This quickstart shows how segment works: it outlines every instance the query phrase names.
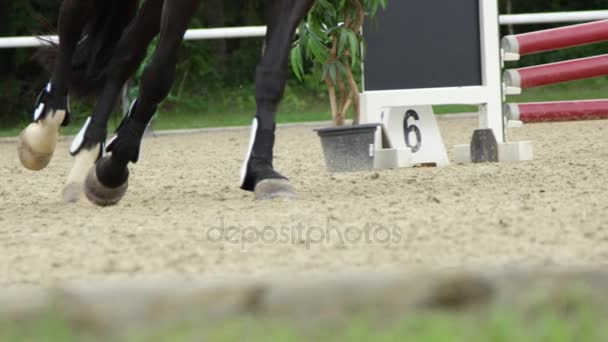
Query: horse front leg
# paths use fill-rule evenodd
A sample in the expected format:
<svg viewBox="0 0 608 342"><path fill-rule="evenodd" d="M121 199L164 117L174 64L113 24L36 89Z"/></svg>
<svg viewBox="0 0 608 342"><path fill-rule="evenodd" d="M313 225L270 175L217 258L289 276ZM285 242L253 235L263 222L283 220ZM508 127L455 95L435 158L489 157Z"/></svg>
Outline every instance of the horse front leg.
<svg viewBox="0 0 608 342"><path fill-rule="evenodd" d="M288 58L295 30L302 19L313 5L314 0L279 0L274 2L271 15L272 20L269 24L265 52L256 70L256 98L257 110L253 125L250 144L246 158L241 171L241 189L254 192L256 200L280 198L295 198L295 191L286 177L274 170L273 161L273 149L275 140L276 116L278 106L283 95L288 74Z"/></svg>
<svg viewBox="0 0 608 342"><path fill-rule="evenodd" d="M36 171L44 169L50 162L54 153L59 134L59 127L69 124L69 110L68 81L71 71L72 58L85 26L93 8L93 0L64 0L61 6L58 33L60 41L51 79L36 100L33 122L24 129L20 135L18 143L18 155L23 166L30 170Z"/></svg>
<svg viewBox="0 0 608 342"><path fill-rule="evenodd" d="M89 170L103 154L103 148L107 135L107 124L110 115L119 98L123 86L130 76L134 73L145 57L149 43L159 33L163 0L147 0L143 4L134 20L126 29L116 46L114 54L108 64L106 81L94 108L92 116L88 119L72 143L69 151L74 157L74 162L62 193L64 201L69 203L78 201L83 191L83 185Z"/></svg>
<svg viewBox="0 0 608 342"><path fill-rule="evenodd" d="M155 113L158 105L168 95L175 77L175 72L179 48L190 21L199 4L199 0L173 0L165 2L163 9L159 42L150 63L145 67L140 84L140 93L129 112L106 149L111 155L102 158L90 169L85 182L85 193L88 199L95 204L102 206L117 204L127 192L129 175L128 164L137 162L139 158L140 147L145 129Z"/></svg>

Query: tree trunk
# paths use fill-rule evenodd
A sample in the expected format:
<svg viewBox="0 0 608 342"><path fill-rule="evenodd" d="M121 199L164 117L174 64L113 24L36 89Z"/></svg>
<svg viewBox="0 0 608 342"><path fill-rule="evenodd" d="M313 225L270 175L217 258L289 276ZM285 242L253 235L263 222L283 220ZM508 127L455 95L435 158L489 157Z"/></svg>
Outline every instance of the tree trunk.
<svg viewBox="0 0 608 342"><path fill-rule="evenodd" d="M352 56L348 56L346 62L345 61L347 82L350 89L350 98L353 103L353 125L358 125L360 122L360 91L351 69ZM351 30L357 33L361 33L365 18L364 8L363 7L360 0L351 0L351 4L353 5L355 14L354 21L348 20Z"/></svg>
<svg viewBox="0 0 608 342"><path fill-rule="evenodd" d="M329 75L327 75L325 79L326 84L328 88L330 103L332 119L334 125L339 126L343 125L345 123L343 122L341 124L338 115L338 108L336 94L336 90L334 85Z"/></svg>
<svg viewBox="0 0 608 342"><path fill-rule="evenodd" d="M350 90L351 90L350 98L352 99L353 105L353 125L358 125L360 122L360 91L356 81L353 74L350 64L347 64L346 68L347 74L347 78Z"/></svg>

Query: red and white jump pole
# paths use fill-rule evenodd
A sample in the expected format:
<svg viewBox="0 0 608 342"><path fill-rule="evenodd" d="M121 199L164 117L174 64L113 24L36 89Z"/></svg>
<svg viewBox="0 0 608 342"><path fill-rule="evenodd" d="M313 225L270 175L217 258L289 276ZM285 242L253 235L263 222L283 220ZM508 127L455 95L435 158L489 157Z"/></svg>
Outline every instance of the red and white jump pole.
<svg viewBox="0 0 608 342"><path fill-rule="evenodd" d="M576 46L608 41L608 20L595 22L504 37L502 43L505 60L517 60L520 55L526 55ZM506 70L503 77L504 86L508 93L510 88L523 89L608 75L608 54L516 69ZM508 120L521 121L525 123L542 122L573 121L600 119L608 119L608 99L595 100L565 101L505 104L504 112Z"/></svg>
<svg viewBox="0 0 608 342"><path fill-rule="evenodd" d="M505 53L516 55L528 55L536 53L590 44L608 41L608 20L603 20L594 22L551 29L516 35L505 36L502 40L502 47Z"/></svg>
<svg viewBox="0 0 608 342"><path fill-rule="evenodd" d="M504 74L504 81L507 87L512 87L525 89L540 86L554 84L583 79L604 76L608 75L608 55L601 55L592 57L541 65L523 68L507 70Z"/></svg>
<svg viewBox="0 0 608 342"><path fill-rule="evenodd" d="M574 121L591 120L608 119L608 99L600 100L563 101L555 102L545 102L513 104L505 104L505 114L509 120L521 121L525 123L553 122L566 121Z"/></svg>

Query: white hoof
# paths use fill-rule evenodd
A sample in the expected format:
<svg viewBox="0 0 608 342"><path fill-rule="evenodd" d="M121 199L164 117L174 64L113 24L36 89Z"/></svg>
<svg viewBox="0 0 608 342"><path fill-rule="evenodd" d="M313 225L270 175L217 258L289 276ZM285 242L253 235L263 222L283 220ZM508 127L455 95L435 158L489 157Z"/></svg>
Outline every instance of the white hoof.
<svg viewBox="0 0 608 342"><path fill-rule="evenodd" d="M99 180L96 171L97 167L93 165L88 174L85 183L84 189L86 197L94 204L103 207L115 205L124 197L128 188L128 181L116 188L110 188L103 185Z"/></svg>
<svg viewBox="0 0 608 342"><path fill-rule="evenodd" d="M77 203L80 199L81 195L83 191L83 184L81 183L70 183L65 185L62 192L62 198L64 203Z"/></svg>
<svg viewBox="0 0 608 342"><path fill-rule="evenodd" d="M266 200L283 199L292 200L296 198L296 194L295 190L289 181L284 179L266 179L257 184L254 191L255 196L255 200Z"/></svg>
<svg viewBox="0 0 608 342"><path fill-rule="evenodd" d="M62 196L64 203L74 203L79 201L82 195L84 182L87 176L88 170L92 168L99 156L101 147L99 144L90 149L82 149L74 158L74 163L62 192Z"/></svg>
<svg viewBox="0 0 608 342"><path fill-rule="evenodd" d="M51 161L59 135L59 128L65 117L65 111L55 111L54 113L50 113L45 119L29 124L22 132L19 137L18 146L18 152L19 158L23 166L28 169L34 171L38 171L44 169Z"/></svg>

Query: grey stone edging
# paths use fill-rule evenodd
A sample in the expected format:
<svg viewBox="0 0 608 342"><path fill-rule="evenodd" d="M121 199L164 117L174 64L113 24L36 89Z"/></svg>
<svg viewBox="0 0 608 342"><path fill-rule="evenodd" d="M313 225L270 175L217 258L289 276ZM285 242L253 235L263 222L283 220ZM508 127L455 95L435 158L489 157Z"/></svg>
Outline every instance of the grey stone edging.
<svg viewBox="0 0 608 342"><path fill-rule="evenodd" d="M274 278L264 279L242 279L206 281L143 281L133 280L67 284L51 289L13 289L0 292L0 320L34 318L46 313L60 314L81 328L113 332L136 327L153 326L160 322L173 321L191 317L213 321L247 316L328 322L367 312L395 316L423 309L456 309L497 305L558 305L561 298L576 289L595 305L607 306L608 270L552 271L529 271L512 272L479 272L457 271L435 273L389 274L355 274L313 279Z"/></svg>

